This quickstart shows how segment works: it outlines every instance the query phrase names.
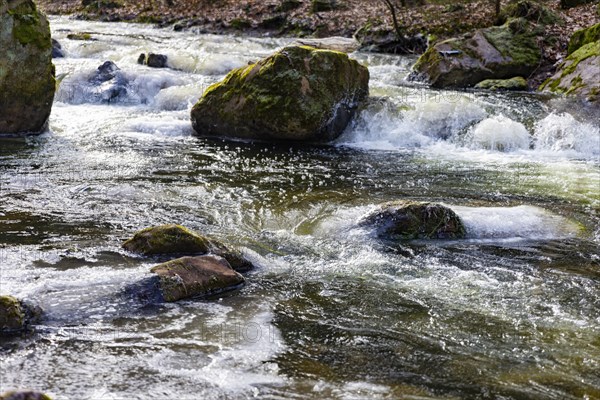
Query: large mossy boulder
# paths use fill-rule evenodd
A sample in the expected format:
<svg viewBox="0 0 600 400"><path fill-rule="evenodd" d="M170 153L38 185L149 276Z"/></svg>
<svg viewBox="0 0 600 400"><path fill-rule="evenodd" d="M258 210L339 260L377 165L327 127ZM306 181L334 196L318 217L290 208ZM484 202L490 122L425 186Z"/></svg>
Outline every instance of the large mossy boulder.
<svg viewBox="0 0 600 400"><path fill-rule="evenodd" d="M542 84L539 89L542 91L548 91L561 94L579 96L591 102L597 102L600 97L600 40L587 44L581 47L568 56L564 62L559 67L556 73Z"/></svg>
<svg viewBox="0 0 600 400"><path fill-rule="evenodd" d="M208 255L196 257L185 257L169 261L151 268L151 272L157 275L156 283L164 301L172 302L188 298L204 297L235 289L245 282L244 277L234 270L224 258L216 256Z"/></svg>
<svg viewBox="0 0 600 400"><path fill-rule="evenodd" d="M268 140L313 141L330 141L341 134L358 107L368 96L369 73L368 69L341 52L314 48L306 46L289 46L254 64L230 72L224 80L209 87L192 110L191 117L194 129L198 134Z"/></svg>
<svg viewBox="0 0 600 400"><path fill-rule="evenodd" d="M0 400L53 400L49 396L40 392L32 391L11 391L1 394L0 395Z"/></svg>
<svg viewBox="0 0 600 400"><path fill-rule="evenodd" d="M131 252L141 254L146 256L161 255L196 255L213 254L225 258L230 265L237 271L244 272L252 269L253 265L249 261L244 258L240 252L214 239L210 239L186 228L180 225L171 224L146 228L134 234L134 236L123 244L123 248Z"/></svg>
<svg viewBox="0 0 600 400"><path fill-rule="evenodd" d="M2 295L0 298L0 334L9 334L18 333L28 328L33 323L37 322L41 316L41 309L38 307L24 302L12 296Z"/></svg>
<svg viewBox="0 0 600 400"><path fill-rule="evenodd" d="M456 213L448 207L436 203L405 201L397 201L384 204L367 216L360 222L360 226L373 228L377 237L388 240L433 239L458 239L466 237L466 230L462 222Z"/></svg>
<svg viewBox="0 0 600 400"><path fill-rule="evenodd" d="M46 128L51 109L55 91L55 71L52 62L52 45L49 24L45 16L37 10L35 3L30 0L0 0L0 134L40 133Z"/></svg>
<svg viewBox="0 0 600 400"><path fill-rule="evenodd" d="M409 80L420 81L430 84L432 87L441 88L453 87L458 88L473 86L486 79L505 79L517 76L529 76L539 64L541 57L541 51L536 42L534 30L529 22L522 18L508 20L504 25L481 29L469 34L440 42L431 47L421 56L413 67L413 71L409 76Z"/></svg>

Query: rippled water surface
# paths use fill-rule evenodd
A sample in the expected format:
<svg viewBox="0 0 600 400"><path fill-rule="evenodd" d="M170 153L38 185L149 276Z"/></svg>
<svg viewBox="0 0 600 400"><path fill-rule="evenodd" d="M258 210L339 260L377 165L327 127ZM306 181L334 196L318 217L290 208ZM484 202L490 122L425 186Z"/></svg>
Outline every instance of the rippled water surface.
<svg viewBox="0 0 600 400"><path fill-rule="evenodd" d="M597 112L529 94L435 91L406 86L403 81L414 59L366 54L353 54L370 68L372 102L335 143L327 145L268 144L193 137L188 112L205 87L232 69L274 52L288 41L193 35L137 25L92 23L51 18L54 35L62 44L68 57L55 60L58 74L65 74L55 101L48 134L25 139L3 139L0 145L0 292L39 302L46 314L33 336L1 340L0 390L28 387L43 390L60 399L198 398L425 399L599 399L600 393L600 131ZM248 275L246 287L220 298L157 305L142 303L123 289L145 277L156 261L136 257L121 250L120 243L138 229L160 223L179 223L239 246L259 267ZM467 226L468 238L460 241L389 243L376 240L356 222L381 202L406 198L444 202L456 211ZM88 80L105 60L115 61L128 83L126 93L108 102ZM150 51L169 55L171 69L151 69L135 64L139 53ZM96 41L67 41L69 31L89 31Z"/></svg>

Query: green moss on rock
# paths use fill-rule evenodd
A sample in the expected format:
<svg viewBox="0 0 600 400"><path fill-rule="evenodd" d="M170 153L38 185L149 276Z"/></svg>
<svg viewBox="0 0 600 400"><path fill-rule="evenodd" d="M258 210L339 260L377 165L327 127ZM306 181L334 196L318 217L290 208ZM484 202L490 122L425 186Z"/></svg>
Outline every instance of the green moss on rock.
<svg viewBox="0 0 600 400"><path fill-rule="evenodd" d="M424 202L399 201L382 204L379 209L369 215L362 220L359 225L374 228L377 236L387 240L436 239L457 239L466 237L466 229L457 214L449 208L440 204Z"/></svg>
<svg viewBox="0 0 600 400"><path fill-rule="evenodd" d="M171 224L152 227L144 229L134 234L132 238L123 243L123 248L131 252L148 256L157 255L201 255L211 253L225 258L236 271L244 272L249 270L253 267L251 263L245 259L239 251L230 248L224 244L216 240L207 238L180 225Z"/></svg>
<svg viewBox="0 0 600 400"><path fill-rule="evenodd" d="M575 95L583 97L592 102L598 101L598 94L600 90L600 51L600 40L584 45L568 56L566 60L560 65L556 74L547 80L540 86L539 90L568 95Z"/></svg>
<svg viewBox="0 0 600 400"><path fill-rule="evenodd" d="M54 67L51 60L52 46L48 21L44 15L38 11L33 0L15 0L8 2L4 0L0 0L0 48L4 52L0 60L0 133L37 133L45 129L52 105L55 90Z"/></svg>
<svg viewBox="0 0 600 400"><path fill-rule="evenodd" d="M573 33L570 39L568 46L568 54L571 54L583 46L590 43L600 40L600 23L599 23L588 28L579 30Z"/></svg>
<svg viewBox="0 0 600 400"><path fill-rule="evenodd" d="M0 332L9 332L21 330L25 328L26 321L25 318L25 312L19 300L11 296L0 296Z"/></svg>
<svg viewBox="0 0 600 400"><path fill-rule="evenodd" d="M260 139L326 141L339 136L360 104L368 97L368 70L357 62L348 58L347 54L330 50L317 49L306 46L290 46L254 64L231 71L224 80L209 87L192 110L191 117L195 131L200 134Z"/></svg>

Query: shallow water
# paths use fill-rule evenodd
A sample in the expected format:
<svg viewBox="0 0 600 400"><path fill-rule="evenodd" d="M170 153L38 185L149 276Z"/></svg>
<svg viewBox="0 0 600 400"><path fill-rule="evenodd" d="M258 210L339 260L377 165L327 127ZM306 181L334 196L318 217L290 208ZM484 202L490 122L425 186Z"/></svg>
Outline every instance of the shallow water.
<svg viewBox="0 0 600 400"><path fill-rule="evenodd" d="M268 54L288 42L283 39L252 39L179 33L138 25L91 23L51 17L53 34L63 45L68 58L56 60L57 74L66 74L56 98L48 134L25 139L3 139L0 149L0 254L1 292L36 301L47 311L42 324L30 338L2 339L0 390L29 387L70 399L180 398L326 398L349 399L404 398L600 399L600 131L595 112L530 94L438 91L403 84L414 58L353 54L370 67L372 95L379 98L359 115L341 138L331 145L278 145L193 137L188 111L207 85L220 79L228 70ZM248 275L246 287L220 298L157 305L144 303L124 289L146 276L156 261L135 257L120 250L120 243L138 229L160 223L179 223L239 246L260 266ZM356 223L380 202L406 198L445 202L465 220L469 238L460 241L396 243L380 242ZM108 104L87 81L97 66L109 59L116 63L130 82L127 93ZM167 54L173 69L158 70L136 65L137 55L149 51ZM97 42L67 41L68 30L91 32Z"/></svg>

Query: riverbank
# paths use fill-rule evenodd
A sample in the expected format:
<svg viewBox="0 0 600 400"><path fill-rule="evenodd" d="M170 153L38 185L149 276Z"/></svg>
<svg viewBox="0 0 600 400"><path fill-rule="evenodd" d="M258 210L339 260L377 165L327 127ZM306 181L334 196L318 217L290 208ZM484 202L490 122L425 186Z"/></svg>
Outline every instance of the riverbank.
<svg viewBox="0 0 600 400"><path fill-rule="evenodd" d="M386 52L422 52L425 47L425 36L441 39L454 36L492 25L496 22L493 6L489 1L466 1L459 3L442 0L430 0L426 5L414 5L398 9L398 19L404 34L407 38L422 37L421 42L395 43L391 15L382 1L348 0L330 10L314 12L310 1L276 0L260 2L252 0L235 1L231 0L207 1L203 0L181 1L167 0L159 2L152 1L110 0L89 1L69 0L39 0L40 7L48 14L71 14L75 19L106 21L120 21L150 23L163 27L172 26L174 30L192 30L199 33L228 34L238 34L263 37L316 37L339 36L351 37L359 32L365 44L379 44L370 48ZM589 4L563 10L558 0L544 3L557 18L544 26L538 38L543 51L542 61L533 75L529 77L530 87L536 87L556 71L556 66L565 57L569 38L574 31L593 25L598 19L598 4Z"/></svg>

